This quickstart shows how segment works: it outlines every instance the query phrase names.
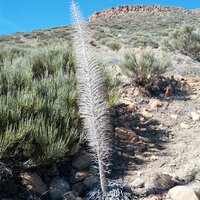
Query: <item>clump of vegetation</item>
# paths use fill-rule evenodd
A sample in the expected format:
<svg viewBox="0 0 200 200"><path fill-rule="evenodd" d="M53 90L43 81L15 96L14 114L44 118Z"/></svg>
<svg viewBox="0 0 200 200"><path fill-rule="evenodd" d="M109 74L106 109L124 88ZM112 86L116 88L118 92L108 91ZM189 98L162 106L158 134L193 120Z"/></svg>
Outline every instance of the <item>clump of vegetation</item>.
<svg viewBox="0 0 200 200"><path fill-rule="evenodd" d="M108 46L111 50L116 51L118 51L121 47L121 46L118 42L114 41L108 41L107 43L106 41L106 46Z"/></svg>
<svg viewBox="0 0 200 200"><path fill-rule="evenodd" d="M74 61L69 45L64 44L55 44L47 46L38 47L33 49L27 48L18 48L14 46L8 46L6 51L1 50L0 55L1 64L0 71L0 80L1 84L0 89L0 157L2 161L7 160L20 160L24 163L31 165L48 163L61 157L76 152L82 140L78 127L79 115L76 101L77 97L76 90L76 83L74 65ZM21 163L15 163L18 165Z"/></svg>
<svg viewBox="0 0 200 200"><path fill-rule="evenodd" d="M133 83L138 87L142 87L144 90L143 89L144 94L148 95L149 96L159 96L163 94L170 95L175 91L175 86L176 88L177 82L172 78L165 78L163 75L168 67L170 67L171 63L171 60L168 55L164 54L161 56L157 56L153 53L150 51L146 51L145 49L140 55L136 55L132 53L126 53L123 58L120 65L121 67L122 72L129 77L132 78ZM173 91L172 93L170 92Z"/></svg>
<svg viewBox="0 0 200 200"><path fill-rule="evenodd" d="M105 84L106 92L106 97L108 104L109 107L117 105L119 101L120 97L120 93L118 89L118 87L120 83L120 82L117 77L113 76L112 72L108 70L105 70L104 72L105 82L104 80Z"/></svg>
<svg viewBox="0 0 200 200"><path fill-rule="evenodd" d="M144 86L150 80L154 79L157 77L161 76L171 64L171 61L168 55L163 54L161 58L157 58L153 52L148 51L144 51L137 57L135 54L131 53L126 53L123 58L120 64L122 70L128 77L132 78L134 82L138 85Z"/></svg>
<svg viewBox="0 0 200 200"><path fill-rule="evenodd" d="M49 41L47 45L41 45L34 48L24 44L12 45L1 44L0 53L0 102L1 106L0 111L0 159L3 161L9 158L15 160L19 159L24 161L21 163L29 163L29 166L47 163L56 160L65 155L70 155L77 151L81 142L83 141L82 134L78 124L80 120L77 104L77 100L76 83L74 61L70 45L63 41L55 43ZM104 80L108 87L106 95L110 107L117 101L115 88L116 82L112 80L112 76L107 74Z"/></svg>
<svg viewBox="0 0 200 200"><path fill-rule="evenodd" d="M200 62L200 29L194 26L187 26L183 28L172 33L170 37L168 39L167 45L173 49L177 50L181 53L185 55L190 56L191 58Z"/></svg>

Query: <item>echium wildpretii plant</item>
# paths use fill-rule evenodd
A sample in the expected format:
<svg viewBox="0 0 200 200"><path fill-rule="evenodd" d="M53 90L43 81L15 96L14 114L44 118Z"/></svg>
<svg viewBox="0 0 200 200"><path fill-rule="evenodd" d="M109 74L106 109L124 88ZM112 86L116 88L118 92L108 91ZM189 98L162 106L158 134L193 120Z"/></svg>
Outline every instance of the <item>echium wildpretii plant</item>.
<svg viewBox="0 0 200 200"><path fill-rule="evenodd" d="M99 171L100 187L96 188L89 193L87 197L88 200L104 200L119 199L123 200L127 199L134 199L133 194L129 189L123 185L106 179L106 173L108 169L109 164L108 160L110 149L109 139L108 134L109 120L107 111L106 107L106 95L104 85L103 77L103 73L96 60L94 51L90 45L90 35L77 4L72 0L71 9L72 15L74 22L74 35L73 39L74 45L73 44L76 61L76 71L77 85L78 99L79 109L80 115L83 120L84 126L84 130L86 133L86 138L89 143L95 159L98 166Z"/></svg>

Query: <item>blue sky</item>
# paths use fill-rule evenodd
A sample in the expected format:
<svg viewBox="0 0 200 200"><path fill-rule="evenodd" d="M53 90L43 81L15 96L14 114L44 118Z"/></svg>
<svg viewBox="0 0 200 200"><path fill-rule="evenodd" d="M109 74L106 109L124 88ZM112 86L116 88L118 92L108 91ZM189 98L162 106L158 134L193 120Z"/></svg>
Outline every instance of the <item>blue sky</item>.
<svg viewBox="0 0 200 200"><path fill-rule="evenodd" d="M71 0L0 0L0 35L4 34L8 34L16 32L36 30L36 29L47 28L64 25L70 23L70 18L69 7ZM200 8L200 0L75 0L78 2L85 17L86 18L91 14L96 11L115 6L119 5L130 4L154 4L169 5L183 7L191 9L192 8Z"/></svg>

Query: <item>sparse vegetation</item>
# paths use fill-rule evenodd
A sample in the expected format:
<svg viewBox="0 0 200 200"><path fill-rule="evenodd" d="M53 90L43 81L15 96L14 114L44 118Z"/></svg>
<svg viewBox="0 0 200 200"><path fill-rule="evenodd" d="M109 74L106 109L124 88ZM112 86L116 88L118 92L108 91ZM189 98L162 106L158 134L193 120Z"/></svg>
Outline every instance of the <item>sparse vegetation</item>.
<svg viewBox="0 0 200 200"><path fill-rule="evenodd" d="M181 53L185 55L189 56L195 60L199 61L200 63L200 29L194 26L187 26L179 30L177 30L173 33L170 36L167 44L173 49L175 49L179 51Z"/></svg>
<svg viewBox="0 0 200 200"><path fill-rule="evenodd" d="M134 82L138 85L145 85L146 82L150 82L148 81L154 79L157 77L161 76L170 65L171 63L170 59L167 55L163 55L160 58L156 57L154 53L149 51L143 51L140 55L136 55L132 53L126 53L123 58L120 65L123 72L128 76L132 78Z"/></svg>
<svg viewBox="0 0 200 200"><path fill-rule="evenodd" d="M168 163L171 172L171 164L176 164L175 170L183 167L186 162L190 164L189 168L194 165L194 160L198 158L199 152L193 153L198 146L199 114L200 41L200 11L190 13L167 11L160 12L148 10L101 19L77 24L82 28L85 39L76 33L74 38L74 29L73 25L36 30L31 32L0 36L0 199L7 198L28 199L50 199L51 181L55 178L63 177L68 186L79 193L79 184L84 187L79 196L88 199L137 199L141 197L145 199L151 197L146 194L146 181L143 188L138 188L133 185L134 191L118 180L124 174L124 180L131 184L136 175L137 167L145 171L142 175L149 180L148 174L152 174L160 168L168 169ZM26 179L20 175L24 173L32 172L39 176L47 187L42 195L26 188ZM100 170L94 168L88 153L90 145L98 164ZM85 183L87 178L96 181L97 185L93 189L89 190ZM79 173L88 176L75 183L71 183L77 178ZM103 55L99 62L94 58L93 54ZM113 146L106 142L111 136ZM113 127L107 126L110 118ZM109 154L111 147L113 153L110 160ZM96 176L99 172L100 176L99 184ZM84 35L85 25L89 30ZM177 154L184 152L180 159ZM79 170L79 165L83 164L83 168ZM72 45L76 48L74 55ZM65 198L71 197L71 192ZM173 144L169 144L173 137ZM73 155L79 149L78 154ZM81 163L82 160L89 163ZM107 177L107 171L111 172ZM14 188L12 192L9 188Z"/></svg>
<svg viewBox="0 0 200 200"><path fill-rule="evenodd" d="M118 42L114 41L110 41L106 42L106 44L110 49L114 51L118 51L121 47L121 46Z"/></svg>
<svg viewBox="0 0 200 200"><path fill-rule="evenodd" d="M120 83L118 79L116 78L118 77L113 76L112 72L108 70L105 70L105 88L107 92L106 98L107 98L108 105L109 107L117 105L117 102L118 104L120 98L120 94L118 88Z"/></svg>

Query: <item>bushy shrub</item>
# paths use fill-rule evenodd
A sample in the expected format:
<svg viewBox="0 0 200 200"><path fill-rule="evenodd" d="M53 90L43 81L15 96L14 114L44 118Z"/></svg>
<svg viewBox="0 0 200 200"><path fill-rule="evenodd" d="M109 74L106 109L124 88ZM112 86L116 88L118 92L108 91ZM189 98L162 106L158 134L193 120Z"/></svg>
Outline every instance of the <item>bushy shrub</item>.
<svg viewBox="0 0 200 200"><path fill-rule="evenodd" d="M114 51L118 51L121 47L121 46L118 42L114 41L108 41L106 44L110 49Z"/></svg>
<svg viewBox="0 0 200 200"><path fill-rule="evenodd" d="M47 45L42 45L31 49L29 46L19 45L10 45L2 46L0 53L0 131L0 159L6 160L9 156L10 159L23 159L24 162L28 161L29 165L46 163L59 158L65 155L73 154L78 148L83 139L81 132L79 123L80 119L77 104L76 80L75 75L74 59L70 45L63 42L51 43ZM115 83L110 76L109 81L105 80L108 87L107 98L110 106L114 104L114 100L109 100L114 98L114 92L109 91L114 91Z"/></svg>
<svg viewBox="0 0 200 200"><path fill-rule="evenodd" d="M25 55L29 50L28 46L26 45L20 44L22 45L10 45L0 44L0 67L4 65L5 62L9 63L11 66L13 61L14 60L20 57Z"/></svg>
<svg viewBox="0 0 200 200"><path fill-rule="evenodd" d="M172 33L170 37L168 39L167 45L173 49L180 51L180 53L184 54L200 62L200 29L194 26L187 26L183 28Z"/></svg>
<svg viewBox="0 0 200 200"><path fill-rule="evenodd" d="M120 83L118 79L113 75L111 71L107 70L104 71L105 75L104 73L105 81L105 85L107 93L106 94L108 105L110 107L116 105L119 101L120 97L120 93L118 89L118 87Z"/></svg>
<svg viewBox="0 0 200 200"><path fill-rule="evenodd" d="M157 58L154 53L150 51L144 50L140 55L136 56L135 54L131 53L126 53L123 58L120 64L120 66L122 70L128 77L132 78L134 82L140 85L144 85L145 84L147 79L152 79L161 75L166 71L167 67L169 67L171 63L170 59L167 55L163 55L161 56L163 57Z"/></svg>
<svg viewBox="0 0 200 200"><path fill-rule="evenodd" d="M78 125L79 118L78 109L76 103L76 83L74 65L74 60L70 48L67 44L56 44L47 46L34 48L33 50L27 49L28 50L19 51L13 48L0 52L2 63L0 70L0 122L0 159L12 158L27 161L30 165L37 164L48 163L48 162L68 154L73 154L77 149L82 139Z"/></svg>

